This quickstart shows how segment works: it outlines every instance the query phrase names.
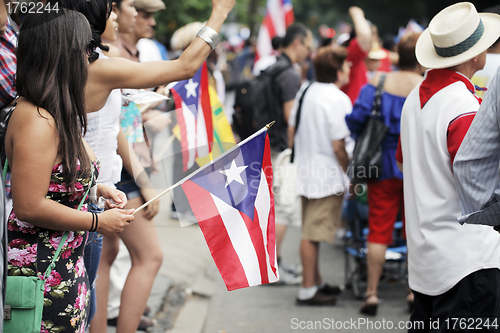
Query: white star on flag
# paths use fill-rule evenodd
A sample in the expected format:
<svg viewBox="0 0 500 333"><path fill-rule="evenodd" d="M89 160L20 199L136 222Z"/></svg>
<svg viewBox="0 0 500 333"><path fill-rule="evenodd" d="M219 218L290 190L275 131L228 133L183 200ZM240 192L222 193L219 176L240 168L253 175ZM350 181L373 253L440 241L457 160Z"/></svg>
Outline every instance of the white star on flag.
<svg viewBox="0 0 500 333"><path fill-rule="evenodd" d="M219 172L226 176L226 183L225 187L227 188L227 187L232 181L236 181L243 185L244 185L244 183L240 174L249 166L245 166L237 167L235 161L233 160L229 169L225 169L219 170Z"/></svg>
<svg viewBox="0 0 500 333"><path fill-rule="evenodd" d="M190 96L197 97L196 90L198 83L193 81L192 79L189 79L188 83L185 86L187 92L186 94L186 98L189 98Z"/></svg>

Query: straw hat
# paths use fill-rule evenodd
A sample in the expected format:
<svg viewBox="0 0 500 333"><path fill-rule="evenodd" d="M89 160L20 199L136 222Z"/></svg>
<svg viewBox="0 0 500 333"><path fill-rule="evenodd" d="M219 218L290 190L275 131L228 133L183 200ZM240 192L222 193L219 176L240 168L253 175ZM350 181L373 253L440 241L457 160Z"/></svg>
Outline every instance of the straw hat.
<svg viewBox="0 0 500 333"><path fill-rule="evenodd" d="M473 4L469 2L460 2L452 5L444 9L435 16L431 21L428 28L421 35L416 44L416 55L417 59L422 66L429 68L445 68L454 66L465 62L480 54L487 49L497 40L500 35L500 15L489 13L484 13L478 14Z"/></svg>
<svg viewBox="0 0 500 333"><path fill-rule="evenodd" d="M206 23L196 21L187 24L184 26L176 30L173 34L170 41L171 47L174 50L183 50L195 39L198 32L204 27Z"/></svg>
<svg viewBox="0 0 500 333"><path fill-rule="evenodd" d="M135 8L139 11L146 11L144 12L154 13L158 11L164 10L166 7L163 1L159 0L136 0L134 4Z"/></svg>
<svg viewBox="0 0 500 333"><path fill-rule="evenodd" d="M371 49L367 56L369 58L367 59L375 60L379 60L384 59L388 57L387 53L381 48L379 42L375 41L373 41L372 44Z"/></svg>

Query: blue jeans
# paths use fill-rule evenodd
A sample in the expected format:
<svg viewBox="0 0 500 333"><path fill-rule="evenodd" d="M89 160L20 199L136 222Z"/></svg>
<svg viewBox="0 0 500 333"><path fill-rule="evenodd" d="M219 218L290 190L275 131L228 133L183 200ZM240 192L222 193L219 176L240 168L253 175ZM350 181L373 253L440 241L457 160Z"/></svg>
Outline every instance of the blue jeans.
<svg viewBox="0 0 500 333"><path fill-rule="evenodd" d="M87 242L85 246L84 255L84 262L91 289L90 304L89 310L88 319L87 323L90 323L96 311L96 303L95 282L96 276L101 254L102 247L103 237L100 233L96 232L89 232ZM99 208L94 204L90 202L88 209L91 212L101 213L105 210Z"/></svg>

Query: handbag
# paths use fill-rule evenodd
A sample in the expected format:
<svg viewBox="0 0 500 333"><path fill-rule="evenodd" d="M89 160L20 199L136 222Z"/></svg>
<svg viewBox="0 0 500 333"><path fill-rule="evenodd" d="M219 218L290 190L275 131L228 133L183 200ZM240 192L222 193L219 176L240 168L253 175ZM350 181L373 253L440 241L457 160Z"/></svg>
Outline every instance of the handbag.
<svg viewBox="0 0 500 333"><path fill-rule="evenodd" d="M380 81L374 94L374 100L372 106L372 113L368 120L356 143L351 164L352 174L351 180L355 183L360 183L377 179L381 176L382 162L382 143L389 129L385 123L379 119L381 115L380 109L381 105L381 98L383 90L383 86L385 79L385 74L382 74Z"/></svg>
<svg viewBox="0 0 500 333"><path fill-rule="evenodd" d="M4 314L3 333L39 333L41 329L41 325L44 302L44 289L45 281L36 276L7 276ZM44 275L46 281L48 279L58 260L61 251L69 235L69 231L65 231L63 235L58 247ZM77 210L80 210L90 190L90 185L77 208ZM93 166L92 173L91 180L93 177Z"/></svg>

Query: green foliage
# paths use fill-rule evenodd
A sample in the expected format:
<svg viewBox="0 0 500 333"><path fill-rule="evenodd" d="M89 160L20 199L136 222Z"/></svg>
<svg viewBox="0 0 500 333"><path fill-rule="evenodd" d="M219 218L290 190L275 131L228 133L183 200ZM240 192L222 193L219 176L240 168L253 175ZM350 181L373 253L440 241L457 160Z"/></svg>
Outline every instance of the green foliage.
<svg viewBox="0 0 500 333"><path fill-rule="evenodd" d="M363 9L368 20L377 25L381 36L386 33L397 34L399 26L405 26L410 19L414 19L421 24L425 26L436 13L447 6L458 1L446 0L423 1L419 0L404 0L404 6L402 0L292 0L296 21L304 23L316 34L319 25L324 24L334 28L341 20L351 23L348 13L348 7L355 5ZM157 37L160 41L164 41L165 37L171 36L175 30L184 25L196 21L206 21L209 17L211 10L211 0L187 0L177 1L165 0L167 9L156 14L157 24ZM234 10L230 14L226 22L236 22L248 26L252 31L252 35L257 35L259 25L265 10L266 0L237 0ZM497 0L477 0L472 2L476 7L480 11L490 6L497 4Z"/></svg>
<svg viewBox="0 0 500 333"><path fill-rule="evenodd" d="M156 35L158 39L163 42L167 39L179 28L189 23L196 21L204 22L209 18L212 8L210 0L188 0L178 1L164 0L167 8L163 11L156 14L155 17L157 24ZM235 7L225 22L237 22L248 26L253 30L252 33L256 34L265 9L266 0L237 0Z"/></svg>
<svg viewBox="0 0 500 333"><path fill-rule="evenodd" d="M163 42L166 35L167 36L171 36L174 31L188 23L196 21L204 21L208 20L212 8L210 0L189 0L175 1L165 0L166 10L157 13L155 16L157 23L156 35L159 40Z"/></svg>

